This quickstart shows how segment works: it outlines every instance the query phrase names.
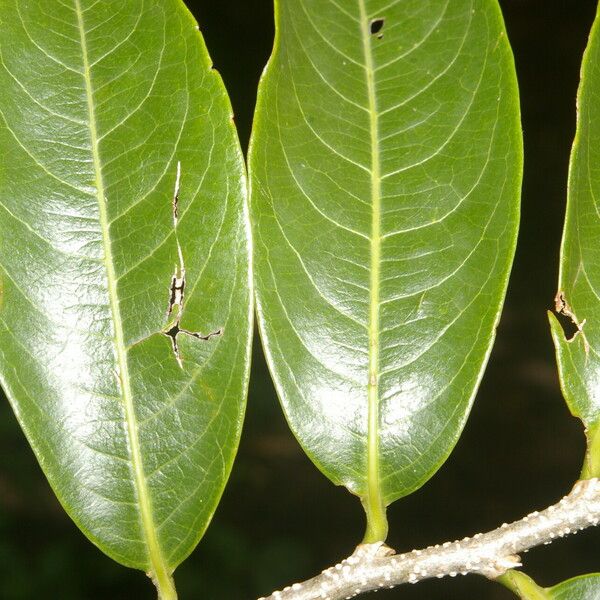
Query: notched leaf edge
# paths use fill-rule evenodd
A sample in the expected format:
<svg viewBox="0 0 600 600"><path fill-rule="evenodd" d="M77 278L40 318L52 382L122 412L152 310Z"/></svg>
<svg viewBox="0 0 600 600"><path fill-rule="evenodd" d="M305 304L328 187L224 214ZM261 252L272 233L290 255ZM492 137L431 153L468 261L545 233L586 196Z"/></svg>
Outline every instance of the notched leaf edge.
<svg viewBox="0 0 600 600"><path fill-rule="evenodd" d="M589 354L590 346L583 329L587 319L580 321L573 312L566 298L565 291L559 290L555 297L555 311L557 315L562 315L570 320L576 329L575 333L570 337L567 336L563 326L563 333L565 333L565 339L567 343L571 343L579 336L581 336L584 346L586 356Z"/></svg>

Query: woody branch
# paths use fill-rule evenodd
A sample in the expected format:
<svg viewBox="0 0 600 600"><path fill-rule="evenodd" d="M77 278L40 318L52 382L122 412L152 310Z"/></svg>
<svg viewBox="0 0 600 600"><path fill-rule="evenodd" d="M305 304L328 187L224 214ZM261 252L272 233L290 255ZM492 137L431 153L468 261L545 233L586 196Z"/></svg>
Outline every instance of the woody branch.
<svg viewBox="0 0 600 600"><path fill-rule="evenodd" d="M519 520L486 533L479 533L472 537L398 555L383 543L359 545L352 555L313 578L301 583L296 583L259 600L338 600L351 598L361 593L382 588L390 588L403 583L414 583L429 578L474 573L495 579L511 568L520 566L519 553L596 524L600 521L600 479L590 479L577 482L572 491L560 501L540 512L536 511Z"/></svg>

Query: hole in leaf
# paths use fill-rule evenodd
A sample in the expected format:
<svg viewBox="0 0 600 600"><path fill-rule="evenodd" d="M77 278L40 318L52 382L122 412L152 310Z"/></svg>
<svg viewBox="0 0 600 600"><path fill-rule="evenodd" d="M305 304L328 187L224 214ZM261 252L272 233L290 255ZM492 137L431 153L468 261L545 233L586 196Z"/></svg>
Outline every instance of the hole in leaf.
<svg viewBox="0 0 600 600"><path fill-rule="evenodd" d="M188 331L190 330L181 329L177 324L178 332L195 338L206 341L214 337L222 335L222 328L208 334L202 334L198 332Z"/></svg>
<svg viewBox="0 0 600 600"><path fill-rule="evenodd" d="M580 334L583 341L586 356L589 351L589 344L583 329L587 319L580 321L575 314L569 304L563 291L560 289L555 298L555 311L557 318L563 329L566 341L571 342Z"/></svg>
<svg viewBox="0 0 600 600"><path fill-rule="evenodd" d="M173 311L174 307L182 307L185 289L185 277L178 277L176 273L172 278L170 289L170 296L167 314L168 317Z"/></svg>
<svg viewBox="0 0 600 600"><path fill-rule="evenodd" d="M576 334L580 330L570 317L561 312L555 312L555 315L561 326L563 330L565 337L566 341L571 341Z"/></svg>
<svg viewBox="0 0 600 600"><path fill-rule="evenodd" d="M183 363L178 344L178 335L180 334L189 336L200 340L207 341L214 337L222 335L223 331L224 330L220 329L205 335L198 332L191 331L181 328L178 320L171 328L162 332L166 336L170 338L173 352L176 360L180 367L183 367Z"/></svg>
<svg viewBox="0 0 600 600"><path fill-rule="evenodd" d="M376 18L371 21L370 26L370 32L372 35L381 34L377 36L380 40L383 34L379 33L382 31L385 21L385 18Z"/></svg>
<svg viewBox="0 0 600 600"><path fill-rule="evenodd" d="M177 336L180 331L179 324L178 321L175 325L168 330L162 332L164 335L170 338L174 355L180 367L183 366L179 352L177 340Z"/></svg>
<svg viewBox="0 0 600 600"><path fill-rule="evenodd" d="M174 324L169 330L164 331L165 335L170 337L174 340L176 340L177 335L180 331L179 323Z"/></svg>

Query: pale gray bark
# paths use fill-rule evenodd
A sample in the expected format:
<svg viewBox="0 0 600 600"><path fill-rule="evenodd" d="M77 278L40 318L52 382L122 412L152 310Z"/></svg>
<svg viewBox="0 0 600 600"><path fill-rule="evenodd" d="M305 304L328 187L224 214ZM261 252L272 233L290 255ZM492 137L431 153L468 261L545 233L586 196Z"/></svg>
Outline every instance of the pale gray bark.
<svg viewBox="0 0 600 600"><path fill-rule="evenodd" d="M313 578L301 583L296 583L259 600L339 600L353 597L367 591L395 586L404 583L416 583L424 579L472 573L480 574L492 579L521 564L518 554L531 548L597 524L600 518L600 482L597 478L578 482L570 493L557 503L540 512L533 512L522 519L502 526L490 532L477 534L473 537L396 555L392 549L381 543L359 545L351 556Z"/></svg>

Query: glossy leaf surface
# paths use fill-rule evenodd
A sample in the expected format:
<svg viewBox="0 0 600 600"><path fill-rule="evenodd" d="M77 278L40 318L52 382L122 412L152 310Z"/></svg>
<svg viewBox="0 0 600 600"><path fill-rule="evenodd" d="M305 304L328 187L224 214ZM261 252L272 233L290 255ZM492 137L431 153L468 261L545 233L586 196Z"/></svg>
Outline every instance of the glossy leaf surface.
<svg viewBox="0 0 600 600"><path fill-rule="evenodd" d="M310 457L333 482L349 487L373 514L426 481L447 457L461 431L493 340L515 245L522 155L514 66L496 1L449 2L414 0L286 0L277 3L277 34L274 52L261 83L250 154L257 301L262 340L289 424Z"/></svg>
<svg viewBox="0 0 600 600"><path fill-rule="evenodd" d="M179 0L69 0L64 2L0 0L0 278L3 286L0 319L0 365L2 384L48 479L66 510L90 539L115 560L165 578L191 551L209 523L229 473L240 433L246 390L250 336L249 293L243 162L224 85L214 70L193 18ZM193 333L216 334L200 340Z"/></svg>
<svg viewBox="0 0 600 600"><path fill-rule="evenodd" d="M559 285L556 308L576 324L578 331L568 340L555 316L550 315L552 333L556 348L561 385L572 414L581 418L586 426L590 449L584 473L600 475L600 452L592 449L597 442L596 428L600 418L600 246L597 242L600 238L600 42L599 19L597 15L583 60L578 98L577 132L571 156L568 190L567 210L561 251Z"/></svg>
<svg viewBox="0 0 600 600"><path fill-rule="evenodd" d="M524 600L598 600L600 596L600 575L596 574L584 575L566 580L552 587L545 588L538 586L525 572L509 570L497 580L513 591L516 596Z"/></svg>
<svg viewBox="0 0 600 600"><path fill-rule="evenodd" d="M549 597L553 600L598 600L600 597L600 575L596 574L590 574L573 578L565 581L553 587L546 590Z"/></svg>

